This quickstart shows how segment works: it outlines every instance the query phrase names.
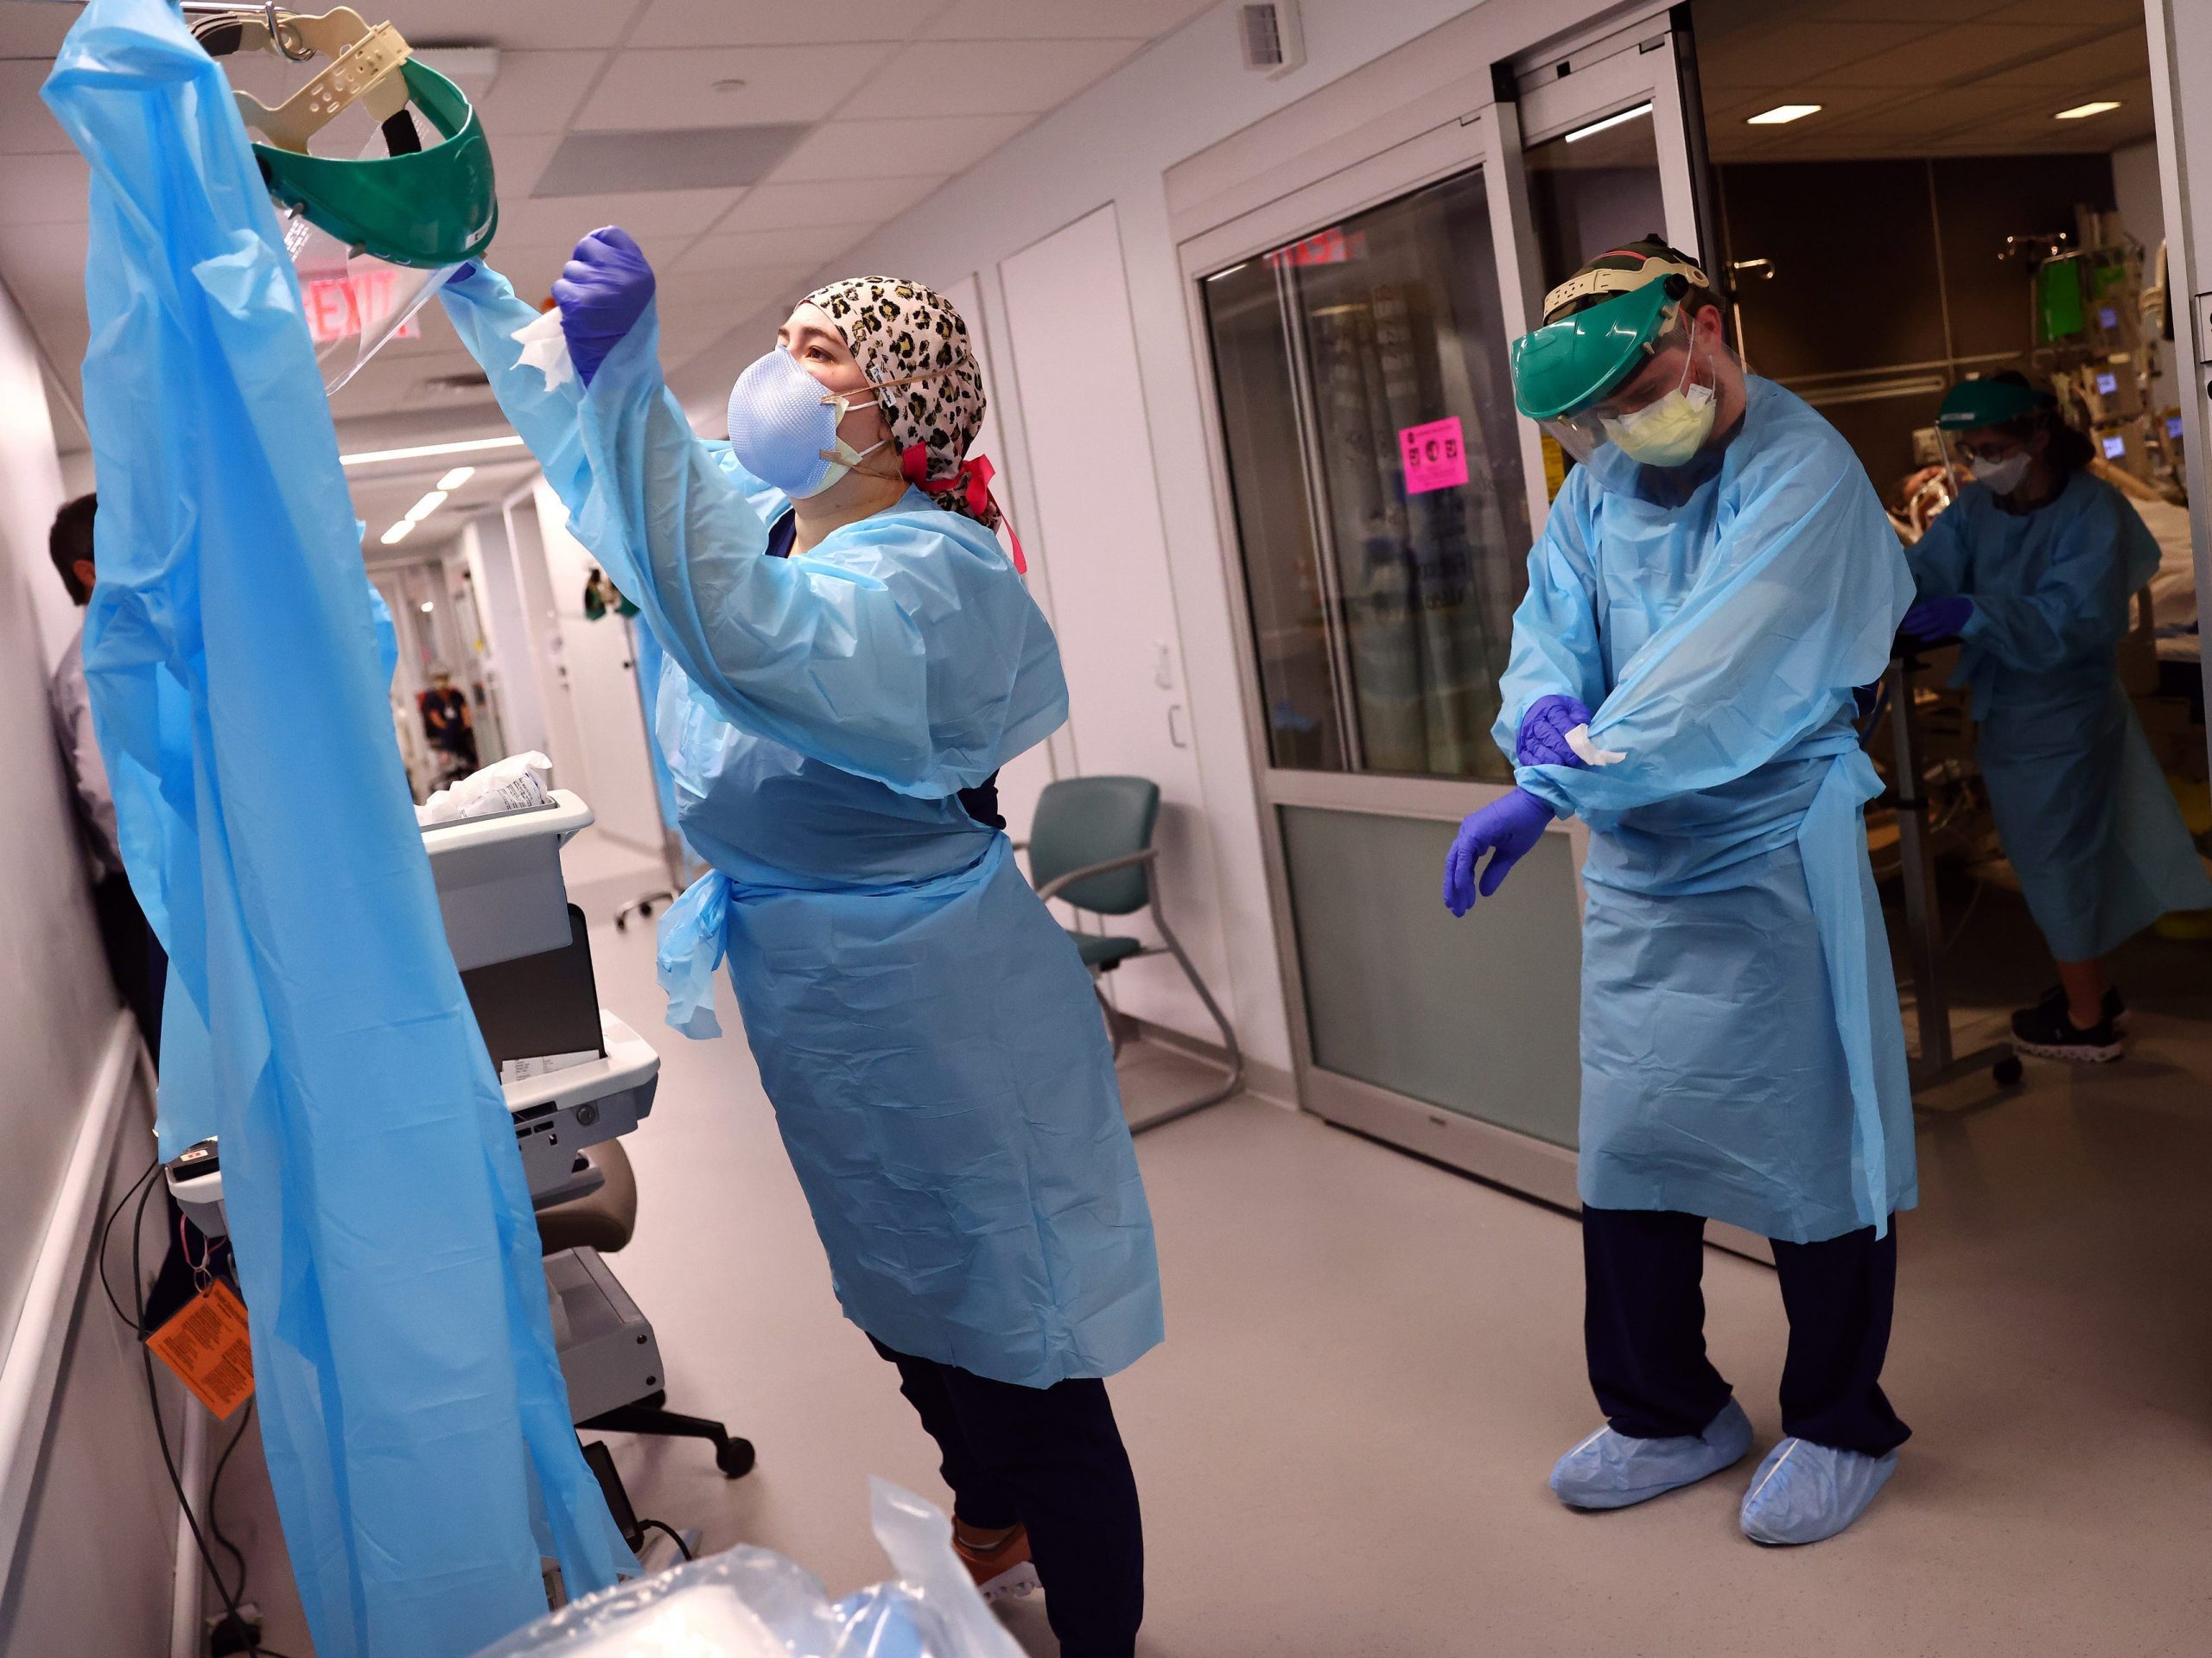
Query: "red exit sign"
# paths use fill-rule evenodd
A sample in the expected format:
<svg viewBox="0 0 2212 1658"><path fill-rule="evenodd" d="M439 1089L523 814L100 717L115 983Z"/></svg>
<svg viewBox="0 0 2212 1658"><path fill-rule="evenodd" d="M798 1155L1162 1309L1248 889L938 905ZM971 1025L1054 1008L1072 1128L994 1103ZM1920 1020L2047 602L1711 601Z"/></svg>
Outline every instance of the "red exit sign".
<svg viewBox="0 0 2212 1658"><path fill-rule="evenodd" d="M303 305L313 342L320 346L360 334L365 321L388 314L394 305L400 275L396 270L370 267L343 276L309 279L302 283ZM390 337L402 340L421 338L420 325L412 315Z"/></svg>

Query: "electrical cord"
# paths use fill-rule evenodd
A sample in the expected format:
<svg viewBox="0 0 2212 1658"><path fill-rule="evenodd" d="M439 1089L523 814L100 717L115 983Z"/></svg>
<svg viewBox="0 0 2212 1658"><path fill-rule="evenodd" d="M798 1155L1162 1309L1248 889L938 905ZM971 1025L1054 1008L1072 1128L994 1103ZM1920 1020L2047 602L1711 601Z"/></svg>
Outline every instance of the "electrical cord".
<svg viewBox="0 0 2212 1658"><path fill-rule="evenodd" d="M217 1502L220 1482L230 1458L245 1436L254 1413L254 1402L250 1397L241 1415L239 1425L216 1464L209 1482L206 1506L209 1532L216 1542L231 1556L238 1567L238 1586L235 1598L242 1604L246 1598L249 1571L243 1552L223 1533L219 1522Z"/></svg>
<svg viewBox="0 0 2212 1658"><path fill-rule="evenodd" d="M232 1627L245 1639L247 1658L288 1658L286 1655L259 1642L219 1569L188 1496L171 1448L162 1413L150 1350L145 1346L145 1288L141 1274L143 1212L155 1188L153 1178L160 1169L159 1157L112 1207L102 1226L98 1261L103 1286L118 1318L138 1336L149 1410L168 1479L194 1538L201 1561L226 1606ZM107 1268L108 1248L114 1223L135 1193L137 1197L131 1236L131 1283L135 1312L126 1312L114 1293ZM240 1596L245 1590L244 1557L226 1540L240 1566ZM238 1443L235 1436L223 1460ZM238 1433L242 1436L246 1424L243 1420Z"/></svg>
<svg viewBox="0 0 2212 1658"><path fill-rule="evenodd" d="M666 1522L656 1519L640 1518L636 1521L641 1530L657 1530L666 1535L675 1545L686 1562L693 1560L695 1557L679 1533Z"/></svg>

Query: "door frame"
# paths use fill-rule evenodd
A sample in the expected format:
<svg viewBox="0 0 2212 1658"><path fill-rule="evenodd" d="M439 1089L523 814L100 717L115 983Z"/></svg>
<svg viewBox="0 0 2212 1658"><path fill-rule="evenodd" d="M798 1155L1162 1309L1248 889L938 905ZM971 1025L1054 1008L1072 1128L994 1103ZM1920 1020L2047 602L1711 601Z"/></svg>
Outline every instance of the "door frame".
<svg viewBox="0 0 2212 1658"><path fill-rule="evenodd" d="M1290 891L1281 809L1294 807L1452 822L1510 791L1510 785L1466 780L1277 768L1272 761L1242 537L1237 522L1203 284L1206 279L1354 214L1477 168L1484 174L1503 314L1535 327L1544 290L1522 156L1527 146L1648 99L1658 133L1666 236L1686 252L1697 252L1697 213L1674 33L1663 6L1577 54L1571 73L1538 85L1542 61L1516 73L1505 63L1461 80L1463 111L1408 137L1371 134L1376 147L1349 162L1341 142L1306 151L1309 175L1300 181L1275 170L1249 190L1250 204L1178 240L1186 324L1204 409L1202 429L1230 605L1245 729L1299 1101L1303 1109L1570 1212L1580 1210L1575 1151L1320 1067L1316 1062ZM1549 505L1540 435L1533 422L1519 423L1532 537L1540 537ZM1550 828L1567 840L1580 914L1589 830L1578 817ZM1766 1240L1715 1223L1707 1236L1736 1252L1771 1261ZM1524 137L1524 106L1533 100L1540 124Z"/></svg>
<svg viewBox="0 0 2212 1658"><path fill-rule="evenodd" d="M1525 193L1516 201L1500 133L1512 130L1510 107L1486 104L1316 178L1183 240L1178 247L1192 352L1207 414L1204 426L1218 535L1224 550L1247 740L1262 834L1270 914L1280 961L1299 1100L1305 1109L1564 1209L1578 1207L1573 1151L1317 1065L1289 887L1281 809L1296 807L1452 823L1510 792L1510 785L1451 778L1277 768L1269 751L1249 586L1236 514L1203 281L1342 219L1477 168L1481 169L1491 220L1501 302L1507 316L1525 315L1535 299L1528 292ZM1536 531L1547 501L1539 434L1524 422L1520 433L1523 484ZM1587 829L1579 819L1555 823L1548 831L1567 840L1580 904Z"/></svg>

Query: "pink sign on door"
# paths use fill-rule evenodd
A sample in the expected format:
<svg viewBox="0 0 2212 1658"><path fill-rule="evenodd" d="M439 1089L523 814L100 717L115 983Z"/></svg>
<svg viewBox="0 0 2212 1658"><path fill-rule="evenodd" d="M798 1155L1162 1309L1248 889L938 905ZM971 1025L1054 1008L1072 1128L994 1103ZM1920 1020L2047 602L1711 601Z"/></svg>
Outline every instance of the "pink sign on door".
<svg viewBox="0 0 2212 1658"><path fill-rule="evenodd" d="M1401 429L1398 435L1408 495L1467 484L1470 476L1460 420L1455 416Z"/></svg>

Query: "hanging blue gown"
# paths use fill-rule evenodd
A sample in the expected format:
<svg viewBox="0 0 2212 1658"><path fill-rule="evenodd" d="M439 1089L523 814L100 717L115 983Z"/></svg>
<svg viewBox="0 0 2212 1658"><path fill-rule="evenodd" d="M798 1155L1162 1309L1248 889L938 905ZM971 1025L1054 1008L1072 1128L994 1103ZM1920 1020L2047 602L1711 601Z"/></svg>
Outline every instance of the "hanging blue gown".
<svg viewBox="0 0 2212 1658"><path fill-rule="evenodd" d="M257 1428L302 1605L321 1658L461 1658L543 1612L543 1557L556 1553L572 1593L607 1586L635 1566L578 1446L555 1347L539 1244L510 1116L453 961L394 738L387 696L397 644L362 570L359 537L294 271L226 80L164 0L94 0L72 28L43 95L91 168L85 409L99 476L98 585L85 626L86 673L131 886L169 956L156 1127L164 1159L213 1137L251 1339ZM112 1589L88 1564L87 1600Z"/></svg>
<svg viewBox="0 0 2212 1658"><path fill-rule="evenodd" d="M1634 468L1615 450L1569 474L1532 555L1494 737L1509 753L1527 708L1547 694L1571 694L1595 710L1591 740L1627 758L1606 767L1521 766L1516 781L1592 831L1586 867L1579 1192L1593 1207L1688 1211L1786 1242L1815 1242L1872 1225L1917 1202L1909 1081L1894 981L1866 845L1862 807L1879 789L1851 721L1851 688L1880 677L1912 588L1896 537L1857 460L1835 430L1786 390L1747 376L1747 412L1717 470L1678 505L1639 495Z"/></svg>
<svg viewBox="0 0 2212 1658"><path fill-rule="evenodd" d="M1003 833L974 822L956 799L1065 721L1067 701L1055 640L992 532L910 489L901 501L787 560L766 556L768 528L790 504L737 467L726 444L701 442L661 381L652 309L608 355L588 388L549 391L510 337L536 314L487 270L448 288L447 309L571 515L574 531L640 609L666 651L654 722L686 841L714 867L664 918L661 956L673 1025L713 1035L711 970L724 953L763 1081L852 1320L890 1348L1027 1387L1117 1372L1162 1338L1154 1236L1103 1022L1076 950L1022 878Z"/></svg>
<svg viewBox="0 0 2212 1658"><path fill-rule="evenodd" d="M2007 512L1985 485L1971 484L1906 554L1923 598L1965 594L1974 600L1955 683L1971 687L1978 754L1999 839L2055 959L2072 962L2099 959L2169 911L2212 908L2212 886L2115 670L2117 646L2128 632L2131 600L2157 569L2160 550L2140 517L2112 486L2083 471L2072 476L2053 500L2025 514Z"/></svg>

